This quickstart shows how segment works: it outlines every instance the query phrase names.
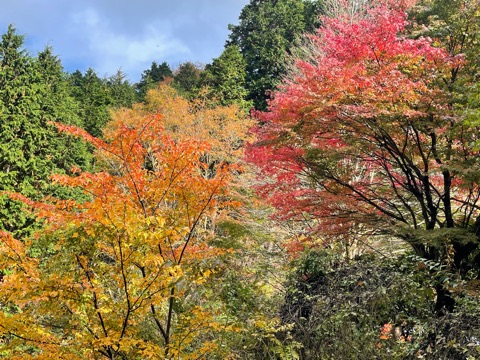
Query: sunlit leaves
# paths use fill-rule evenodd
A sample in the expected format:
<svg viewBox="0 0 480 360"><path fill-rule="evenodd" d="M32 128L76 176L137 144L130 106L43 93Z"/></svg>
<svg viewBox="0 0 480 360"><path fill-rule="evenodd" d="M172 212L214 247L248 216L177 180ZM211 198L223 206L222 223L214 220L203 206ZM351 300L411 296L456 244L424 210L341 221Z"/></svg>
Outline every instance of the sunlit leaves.
<svg viewBox="0 0 480 360"><path fill-rule="evenodd" d="M47 358L62 350L83 359L101 356L111 359L118 357L174 358L180 356L201 331L216 326L209 311L200 309L189 316L188 321L198 323L197 330L191 332L192 341L184 341L182 307L186 309L196 304L185 302L186 291L193 286L199 286L208 280L211 270L195 271L195 264L222 253L208 244L212 231L207 224L229 206L227 188L231 173L231 167L223 162L205 163L204 156L211 148L207 143L187 137L174 138L165 131L161 115L145 115L134 122L123 122L118 117L103 142L78 128L57 124L60 130L84 139L96 148L96 154L105 171L91 173L73 169L74 176L54 175L53 181L62 186L80 189L85 193L85 201L79 202L51 197L42 202L33 201L16 194L10 195L31 207L35 214L46 221L46 227L31 240L21 243L5 233L1 241L0 266L8 270L2 282L2 303L14 309L1 314L9 320L0 330L1 334L12 340L11 354L28 354L29 348ZM198 339L194 346L208 346ZM28 337L23 335L27 330L30 325Z"/></svg>
<svg viewBox="0 0 480 360"><path fill-rule="evenodd" d="M296 59L295 66L270 104L270 112L258 114L262 125L257 129L259 141L250 150L249 156L267 180L258 189L287 218L299 220L306 219L323 235L356 232L355 224L363 224L363 233L369 234L369 229L390 234L392 222L418 228L465 226L473 219L480 194L478 186L463 174L462 169L474 159L475 151L471 147L475 136L465 130L462 117L452 108L451 95L444 83L449 83L452 69L461 69L465 60L460 56L451 56L443 49L433 46L430 38L411 39L404 34L407 21L404 6L382 1L353 14L322 19L323 27L314 35L306 35L305 57Z"/></svg>

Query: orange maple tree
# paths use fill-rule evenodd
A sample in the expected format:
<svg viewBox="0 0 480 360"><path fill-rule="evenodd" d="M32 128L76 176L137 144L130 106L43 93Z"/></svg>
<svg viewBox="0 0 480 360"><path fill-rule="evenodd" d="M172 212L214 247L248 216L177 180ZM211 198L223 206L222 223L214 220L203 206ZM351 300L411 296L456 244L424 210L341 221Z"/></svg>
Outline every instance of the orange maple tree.
<svg viewBox="0 0 480 360"><path fill-rule="evenodd" d="M205 154L204 160L211 163L221 161L238 164L243 157L245 143L252 140L252 136L248 134L248 129L253 126L253 121L242 109L235 105L225 106L211 106L208 102L201 99L190 101L181 96L168 82L163 82L155 89L149 90L146 96L145 102L136 104L130 109L123 108L112 113L112 119L105 132L107 136L111 131L115 132L118 123L135 123L144 116L151 114L161 114L165 131L175 138L191 138L202 139L210 144L209 152Z"/></svg>
<svg viewBox="0 0 480 360"><path fill-rule="evenodd" d="M77 128L56 124L60 130L84 139L96 148L98 161L105 170L95 173L76 171L75 176L56 175L52 179L58 184L83 190L86 199L82 202L52 198L35 202L15 194L11 195L30 206L45 226L36 236L25 241L16 240L9 233L3 233L0 244L0 269L7 269L0 284L0 351L11 359L100 359L171 359L195 357L216 349L216 343L207 333L220 327L228 330L228 325L214 320L214 311L200 306L192 292L208 279L213 270L207 266L205 260L216 256L223 251L208 244L213 231L209 225L214 217L232 205L226 192L233 168L221 160L212 165L203 160L211 145L188 137L176 138L167 133L161 115L144 115L135 118L135 122L117 119L102 141Z"/></svg>

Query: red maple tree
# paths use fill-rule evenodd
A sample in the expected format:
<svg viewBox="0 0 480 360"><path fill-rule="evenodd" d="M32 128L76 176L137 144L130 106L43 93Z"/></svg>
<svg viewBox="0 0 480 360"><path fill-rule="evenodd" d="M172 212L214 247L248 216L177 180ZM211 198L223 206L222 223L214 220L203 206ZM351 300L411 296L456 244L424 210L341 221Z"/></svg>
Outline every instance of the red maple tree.
<svg viewBox="0 0 480 360"><path fill-rule="evenodd" d="M405 6L382 1L352 16L344 15L334 18L323 18L323 26L314 35L307 35L302 58L296 59L294 68L275 95L268 112L257 114L262 125L255 129L259 140L249 148L248 159L258 166L263 182L258 191L276 207L283 218L300 220L307 219L316 223L316 230L323 235L347 236L353 232L369 230L396 235L412 244L421 255L431 258L437 255L436 247L418 240L410 229L466 228L477 216L480 190L473 178L473 164L477 164L478 151L472 145L477 139L476 133L468 130L453 107L446 83L450 81L453 69L460 69L464 60L461 56L451 57L443 49L434 47L430 38L411 39L404 33L408 23ZM463 246L458 243L453 243L457 251Z"/></svg>

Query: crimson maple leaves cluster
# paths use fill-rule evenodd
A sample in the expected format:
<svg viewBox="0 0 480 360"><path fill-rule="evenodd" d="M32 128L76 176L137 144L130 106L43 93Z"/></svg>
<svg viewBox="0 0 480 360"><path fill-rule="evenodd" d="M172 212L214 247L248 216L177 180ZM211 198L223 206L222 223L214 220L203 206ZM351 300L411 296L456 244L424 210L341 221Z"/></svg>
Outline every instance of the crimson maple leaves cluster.
<svg viewBox="0 0 480 360"><path fill-rule="evenodd" d="M405 6L383 1L351 16L346 15L322 19L323 25L315 34L309 35L302 49L303 57L295 60L294 69L270 104L270 111L258 114L262 125L256 129L259 141L249 150L248 159L259 167L261 176L270 179L258 187L261 194L273 204L284 218L309 221L325 239L330 234L348 236L358 224L363 224L362 231L383 232L409 239L402 232L404 228L424 229L465 227L475 219L480 191L478 185L462 173L461 166L479 155L474 146L478 138L463 122L462 114L454 109L448 86L452 81L453 70L461 69L464 62L462 55L451 56L443 49L435 46L431 38L411 38L406 31L408 24ZM414 245L424 255L428 255L428 246Z"/></svg>

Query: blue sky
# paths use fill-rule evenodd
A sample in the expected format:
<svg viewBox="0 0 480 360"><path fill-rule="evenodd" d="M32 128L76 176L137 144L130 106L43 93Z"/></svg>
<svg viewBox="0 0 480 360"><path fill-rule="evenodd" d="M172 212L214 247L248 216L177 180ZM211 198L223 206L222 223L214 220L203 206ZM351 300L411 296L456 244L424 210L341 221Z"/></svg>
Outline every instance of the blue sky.
<svg viewBox="0 0 480 360"><path fill-rule="evenodd" d="M250 0L0 0L0 32L5 33L9 24L13 24L19 34L25 35L25 46L29 53L34 55L49 45L60 58L66 71L85 70L92 67L100 77L112 75L120 68L132 83L138 81L143 71L151 66L152 61L159 63L167 61L173 69L185 60L205 64L221 54L229 33L227 27L230 23L237 24L241 10Z"/></svg>

